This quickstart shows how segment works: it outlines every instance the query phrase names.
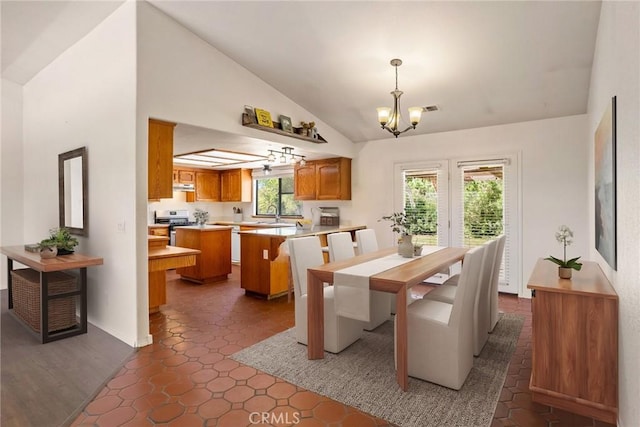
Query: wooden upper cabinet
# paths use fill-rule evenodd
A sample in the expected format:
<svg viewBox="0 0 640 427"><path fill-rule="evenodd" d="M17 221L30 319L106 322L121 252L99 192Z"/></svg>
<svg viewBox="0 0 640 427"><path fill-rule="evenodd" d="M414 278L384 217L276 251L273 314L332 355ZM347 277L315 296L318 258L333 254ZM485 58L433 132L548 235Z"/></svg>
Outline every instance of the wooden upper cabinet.
<svg viewBox="0 0 640 427"><path fill-rule="evenodd" d="M295 191L294 197L298 200L351 200L351 159L345 158L333 158L323 160L307 162L306 166L296 166L294 171Z"/></svg>
<svg viewBox="0 0 640 427"><path fill-rule="evenodd" d="M224 202L232 201L237 202L251 202L251 190L252 182L251 171L248 169L223 170L220 175L220 189L221 193L220 200Z"/></svg>
<svg viewBox="0 0 640 427"><path fill-rule="evenodd" d="M195 201L220 201L220 172L216 171L195 171Z"/></svg>
<svg viewBox="0 0 640 427"><path fill-rule="evenodd" d="M161 198L172 198L173 194L173 181L172 177L173 161L173 134L175 123L165 122L153 119L149 119L148 128L148 200L158 200Z"/></svg>
<svg viewBox="0 0 640 427"><path fill-rule="evenodd" d="M181 184L195 184L195 170L187 169L177 169L177 168L173 170L173 182Z"/></svg>
<svg viewBox="0 0 640 427"><path fill-rule="evenodd" d="M297 200L316 200L316 171L315 164L309 161L305 166L299 166L297 163L294 169L294 198Z"/></svg>

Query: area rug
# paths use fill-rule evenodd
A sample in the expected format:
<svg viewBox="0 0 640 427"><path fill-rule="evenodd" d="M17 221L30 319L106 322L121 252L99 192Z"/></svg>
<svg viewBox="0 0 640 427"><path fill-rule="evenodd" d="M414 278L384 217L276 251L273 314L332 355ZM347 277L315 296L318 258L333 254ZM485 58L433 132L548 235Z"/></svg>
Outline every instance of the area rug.
<svg viewBox="0 0 640 427"><path fill-rule="evenodd" d="M296 342L294 328L290 329L232 355L233 359L299 386L341 402L403 427L451 426L489 426L504 382L512 353L515 349L524 319L520 316L503 314L479 357L475 358L473 367L462 389L457 391L409 377L409 392L402 392L396 382L393 349L393 322L389 320L372 332L364 332L364 337L337 355L325 352L325 358L321 360L307 360L307 347Z"/></svg>

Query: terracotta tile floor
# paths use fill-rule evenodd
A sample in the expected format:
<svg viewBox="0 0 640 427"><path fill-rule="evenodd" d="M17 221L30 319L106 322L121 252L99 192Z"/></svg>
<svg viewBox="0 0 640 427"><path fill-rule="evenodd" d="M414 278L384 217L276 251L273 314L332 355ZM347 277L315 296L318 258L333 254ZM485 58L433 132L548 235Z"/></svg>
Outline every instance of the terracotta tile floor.
<svg viewBox="0 0 640 427"><path fill-rule="evenodd" d="M236 362L227 356L293 326L294 320L293 303L287 303L286 297L269 302L245 296L239 285L239 268L235 267L228 281L198 286L181 280L172 272L168 273L168 303L160 312L149 316L155 344L139 349L88 405L74 422L72 426L114 426L237 427L253 425L342 426L366 427L392 425L387 422ZM531 317L529 300L500 295L501 311L523 314L526 320L494 415L492 426L609 426L592 420L531 402L528 386L531 362ZM429 286L420 286L413 289L414 294L429 292Z"/></svg>

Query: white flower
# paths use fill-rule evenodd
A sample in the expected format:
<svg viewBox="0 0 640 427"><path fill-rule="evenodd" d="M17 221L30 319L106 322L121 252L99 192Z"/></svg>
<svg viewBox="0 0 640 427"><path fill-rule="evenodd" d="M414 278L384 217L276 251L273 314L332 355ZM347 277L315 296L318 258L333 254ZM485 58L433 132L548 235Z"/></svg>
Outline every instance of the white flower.
<svg viewBox="0 0 640 427"><path fill-rule="evenodd" d="M560 226L558 232L555 233L556 240L564 245L569 245L572 243L573 239L573 233L570 228L565 225L561 225L563 226Z"/></svg>

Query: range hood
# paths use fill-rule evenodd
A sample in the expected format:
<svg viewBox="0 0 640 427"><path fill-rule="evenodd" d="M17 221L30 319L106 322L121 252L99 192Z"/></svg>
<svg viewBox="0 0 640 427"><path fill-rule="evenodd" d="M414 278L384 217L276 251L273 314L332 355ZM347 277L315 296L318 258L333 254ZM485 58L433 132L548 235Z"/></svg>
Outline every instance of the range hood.
<svg viewBox="0 0 640 427"><path fill-rule="evenodd" d="M195 191L195 187L194 184L188 184L174 183L173 186L173 191L193 192Z"/></svg>

